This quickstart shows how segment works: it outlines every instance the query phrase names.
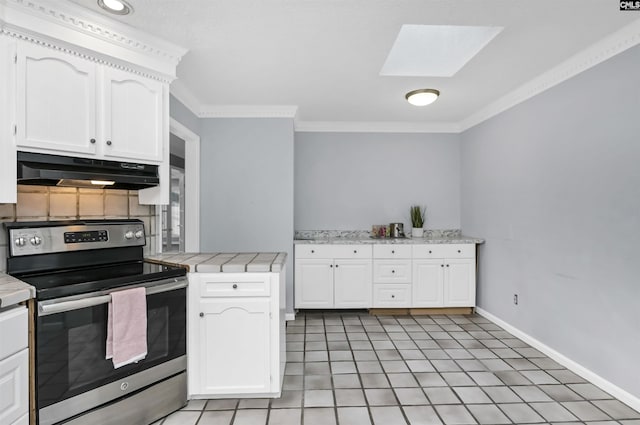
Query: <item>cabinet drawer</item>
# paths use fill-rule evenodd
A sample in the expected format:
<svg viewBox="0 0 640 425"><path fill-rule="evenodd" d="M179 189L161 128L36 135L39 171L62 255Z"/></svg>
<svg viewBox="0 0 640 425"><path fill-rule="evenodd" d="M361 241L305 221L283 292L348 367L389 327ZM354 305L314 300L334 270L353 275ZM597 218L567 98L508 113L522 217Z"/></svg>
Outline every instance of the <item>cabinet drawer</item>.
<svg viewBox="0 0 640 425"><path fill-rule="evenodd" d="M266 296L270 296L270 281L269 277L259 273L245 273L241 274L225 273L215 274L215 277L204 276L200 278L200 297L239 297Z"/></svg>
<svg viewBox="0 0 640 425"><path fill-rule="evenodd" d="M411 283L411 260L404 260L398 259L396 260L374 260L373 267L374 283Z"/></svg>
<svg viewBox="0 0 640 425"><path fill-rule="evenodd" d="M295 247L295 257L298 259L320 259L333 258L332 246L327 244L320 245L306 244L296 244Z"/></svg>
<svg viewBox="0 0 640 425"><path fill-rule="evenodd" d="M373 307L376 308L384 307L401 308L411 307L411 284L374 284L373 301Z"/></svg>
<svg viewBox="0 0 640 425"><path fill-rule="evenodd" d="M0 345L0 359L3 359L27 347L28 329L28 316L26 307L20 306L0 314L0 333L2 342Z"/></svg>
<svg viewBox="0 0 640 425"><path fill-rule="evenodd" d="M413 245L413 259L446 258L474 258L476 253L475 244L432 244L428 245Z"/></svg>
<svg viewBox="0 0 640 425"><path fill-rule="evenodd" d="M385 259L386 258L411 258L411 245L385 244L376 244L373 248L373 257Z"/></svg>
<svg viewBox="0 0 640 425"><path fill-rule="evenodd" d="M372 245L332 245L332 254L333 258L340 259L370 259L372 256Z"/></svg>

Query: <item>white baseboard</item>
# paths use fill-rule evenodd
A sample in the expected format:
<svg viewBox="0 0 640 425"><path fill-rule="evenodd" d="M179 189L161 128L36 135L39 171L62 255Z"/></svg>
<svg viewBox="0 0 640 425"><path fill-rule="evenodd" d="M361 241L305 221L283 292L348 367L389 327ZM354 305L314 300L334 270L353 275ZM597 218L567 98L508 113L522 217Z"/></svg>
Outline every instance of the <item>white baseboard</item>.
<svg viewBox="0 0 640 425"><path fill-rule="evenodd" d="M285 316L286 321L291 321L295 320L295 313L286 313Z"/></svg>
<svg viewBox="0 0 640 425"><path fill-rule="evenodd" d="M546 355L567 368L600 388L637 411L640 411L640 398L633 395L588 369L522 331L490 313L476 306L475 312L501 327L505 330Z"/></svg>

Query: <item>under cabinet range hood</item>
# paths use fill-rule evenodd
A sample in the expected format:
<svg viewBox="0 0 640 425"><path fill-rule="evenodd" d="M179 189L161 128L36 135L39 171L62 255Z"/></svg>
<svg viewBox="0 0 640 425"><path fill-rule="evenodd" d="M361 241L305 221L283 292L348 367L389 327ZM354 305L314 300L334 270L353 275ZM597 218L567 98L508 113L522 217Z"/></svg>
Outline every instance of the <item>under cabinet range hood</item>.
<svg viewBox="0 0 640 425"><path fill-rule="evenodd" d="M17 183L32 185L83 187L89 188L122 189L137 190L159 185L158 166L153 165L64 156L23 152L18 152Z"/></svg>

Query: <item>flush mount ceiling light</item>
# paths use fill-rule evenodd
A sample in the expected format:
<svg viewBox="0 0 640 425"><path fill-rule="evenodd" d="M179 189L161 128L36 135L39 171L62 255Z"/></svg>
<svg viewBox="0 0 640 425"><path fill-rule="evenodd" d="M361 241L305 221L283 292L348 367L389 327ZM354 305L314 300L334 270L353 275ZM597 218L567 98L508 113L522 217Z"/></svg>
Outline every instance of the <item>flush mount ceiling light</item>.
<svg viewBox="0 0 640 425"><path fill-rule="evenodd" d="M411 104L415 106L425 106L430 104L434 102L439 97L440 93L437 89L419 89L408 92L405 96L406 100Z"/></svg>
<svg viewBox="0 0 640 425"><path fill-rule="evenodd" d="M98 0L97 2L100 7L105 10L113 14L122 15L126 15L132 13L133 9L129 4L124 1L120 0Z"/></svg>

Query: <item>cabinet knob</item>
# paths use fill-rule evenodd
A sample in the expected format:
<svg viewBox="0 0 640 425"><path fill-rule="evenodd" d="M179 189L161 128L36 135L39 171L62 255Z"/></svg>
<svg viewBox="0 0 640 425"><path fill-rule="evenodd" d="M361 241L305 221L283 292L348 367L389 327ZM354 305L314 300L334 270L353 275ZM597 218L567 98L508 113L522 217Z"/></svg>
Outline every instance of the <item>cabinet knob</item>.
<svg viewBox="0 0 640 425"><path fill-rule="evenodd" d="M429 250L429 254L433 253L431 252L433 251Z"/></svg>
<svg viewBox="0 0 640 425"><path fill-rule="evenodd" d="M393 255L395 252L395 250L390 251L392 252Z"/></svg>
<svg viewBox="0 0 640 425"><path fill-rule="evenodd" d="M111 144L112 146L112 141L108 140L107 139L106 144L110 146Z"/></svg>
<svg viewBox="0 0 640 425"><path fill-rule="evenodd" d="M330 264L330 267L333 268L333 266L334 265Z"/></svg>
<svg viewBox="0 0 640 425"><path fill-rule="evenodd" d="M200 312L199 315L200 317L204 317L204 313L202 312Z"/></svg>
<svg viewBox="0 0 640 425"><path fill-rule="evenodd" d="M461 253L461 250L456 251L459 253Z"/></svg>
<svg viewBox="0 0 640 425"><path fill-rule="evenodd" d="M441 264L441 267L444 267L444 264Z"/></svg>
<svg viewBox="0 0 640 425"><path fill-rule="evenodd" d="M311 250L311 253L315 253L315 250Z"/></svg>
<svg viewBox="0 0 640 425"><path fill-rule="evenodd" d="M337 264L334 266L337 268L340 266Z"/></svg>
<svg viewBox="0 0 640 425"><path fill-rule="evenodd" d="M395 273L395 270L392 270L392 273Z"/></svg>
<svg viewBox="0 0 640 425"><path fill-rule="evenodd" d="M449 264L447 264L446 267L449 267Z"/></svg>
<svg viewBox="0 0 640 425"><path fill-rule="evenodd" d="M233 289L237 289L238 287L238 285L237 284L233 284L232 287Z"/></svg>
<svg viewBox="0 0 640 425"><path fill-rule="evenodd" d="M92 138L91 140L90 138L90 143L93 144L97 143L96 142L96 139Z"/></svg>
<svg viewBox="0 0 640 425"><path fill-rule="evenodd" d="M355 253L357 253L357 250L352 251Z"/></svg>
<svg viewBox="0 0 640 425"><path fill-rule="evenodd" d="M395 298L395 294L394 296L392 293L391 298Z"/></svg>

